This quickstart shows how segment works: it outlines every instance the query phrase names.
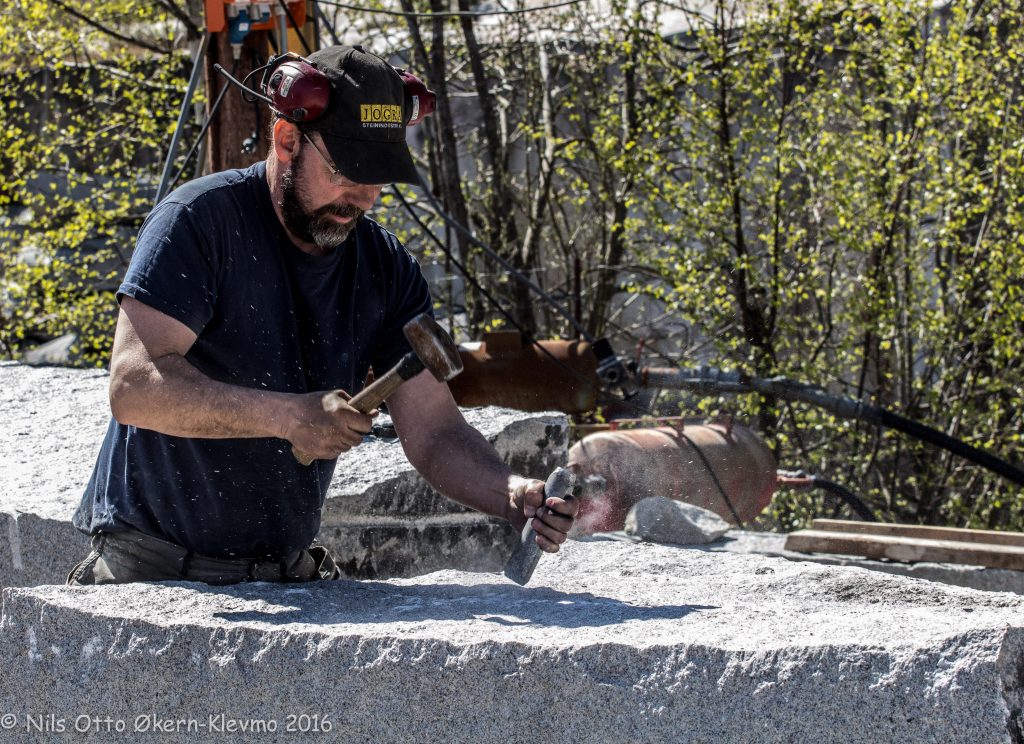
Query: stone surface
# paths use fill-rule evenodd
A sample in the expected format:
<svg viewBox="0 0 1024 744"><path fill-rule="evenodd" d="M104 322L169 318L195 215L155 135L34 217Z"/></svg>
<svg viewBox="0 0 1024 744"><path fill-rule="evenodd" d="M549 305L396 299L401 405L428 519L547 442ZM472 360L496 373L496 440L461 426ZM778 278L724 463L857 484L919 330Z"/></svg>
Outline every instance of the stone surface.
<svg viewBox="0 0 1024 744"><path fill-rule="evenodd" d="M235 737L240 741L507 742L1007 742L1024 742L1024 597L985 593L856 569L642 543L579 541L542 560L529 587L520 588L499 575L448 571L415 578L298 586L254 584L218 588L184 583L77 588L47 586L4 590L0 629L0 709L14 724L2 741L81 741L74 724L95 731L97 741L131 741L160 721L160 742L224 741L210 726L276 726L276 733ZM298 736L285 728L327 719L331 732ZM115 730L121 721L127 736L104 736L104 726ZM49 732L26 731L27 717Z"/></svg>
<svg viewBox="0 0 1024 744"><path fill-rule="evenodd" d="M72 565L86 553L88 540L71 526L70 519L90 474L109 416L106 373L101 371L45 367L36 368L9 362L0 362L0 448L0 586L63 581Z"/></svg>
<svg viewBox="0 0 1024 744"><path fill-rule="evenodd" d="M73 349L78 340L78 336L73 333L68 333L33 348L25 352L22 357L23 363L31 365L65 365L77 361L80 357Z"/></svg>
<svg viewBox="0 0 1024 744"><path fill-rule="evenodd" d="M731 525L710 510L661 496L644 498L631 508L625 520L624 529L626 534L646 541L682 545L695 545L713 542L729 531Z"/></svg>
<svg viewBox="0 0 1024 744"><path fill-rule="evenodd" d="M88 541L69 522L91 472L109 417L107 394L108 375L105 371L30 366L0 361L0 495L0 586L22 586L63 582L69 570L88 550ZM510 551L515 535L504 523L454 505L429 488L408 463L396 440L372 437L340 459L326 502L320 540L337 552L340 563L355 577L409 575L447 567L494 569ZM567 422L562 414L529 414L501 409L466 409L466 419L480 430L517 472L541 478L566 458Z"/></svg>
<svg viewBox="0 0 1024 744"><path fill-rule="evenodd" d="M762 555L835 566L849 566L989 592L1010 592L1024 595L1024 572L958 564L921 562L917 563L902 563L889 561L871 560L858 556L812 553L800 553L783 549L787 535L783 533L757 532L732 529L718 540L696 548L713 552L724 552ZM587 539L633 543L638 542L640 538L618 531L591 534Z"/></svg>
<svg viewBox="0 0 1024 744"><path fill-rule="evenodd" d="M872 560L859 556L814 553L808 554L784 550L786 535L778 533L757 533L740 530L730 530L722 541L706 546L708 550L758 554L782 557L796 561L810 561L824 565L851 566L991 592L1012 592L1024 595L1024 572L1011 570L959 564L924 562L912 563Z"/></svg>
<svg viewBox="0 0 1024 744"><path fill-rule="evenodd" d="M418 474L405 457L397 440L374 438L340 458L325 506L318 540L327 545L348 576L359 578L410 576L446 568L489 571L498 571L514 547L517 534L505 521L487 518L439 495ZM565 463L569 430L563 414L531 414L492 407L463 410L466 420L485 435L502 458L518 473L542 479L557 466Z"/></svg>

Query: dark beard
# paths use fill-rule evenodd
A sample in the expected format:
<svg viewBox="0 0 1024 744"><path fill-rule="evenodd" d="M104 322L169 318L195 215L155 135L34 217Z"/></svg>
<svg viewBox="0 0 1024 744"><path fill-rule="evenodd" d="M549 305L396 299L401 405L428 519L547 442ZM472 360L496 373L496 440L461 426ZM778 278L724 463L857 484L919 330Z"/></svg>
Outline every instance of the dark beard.
<svg viewBox="0 0 1024 744"><path fill-rule="evenodd" d="M282 196L281 207L284 224L288 231L303 242L312 243L325 250L329 250L338 246L347 238L364 211L352 205L339 206L331 204L326 205L312 212L306 210L300 202L295 181L295 174L300 168L304 151L300 149L299 153L282 175ZM353 218L351 222L343 224L330 219L330 215Z"/></svg>

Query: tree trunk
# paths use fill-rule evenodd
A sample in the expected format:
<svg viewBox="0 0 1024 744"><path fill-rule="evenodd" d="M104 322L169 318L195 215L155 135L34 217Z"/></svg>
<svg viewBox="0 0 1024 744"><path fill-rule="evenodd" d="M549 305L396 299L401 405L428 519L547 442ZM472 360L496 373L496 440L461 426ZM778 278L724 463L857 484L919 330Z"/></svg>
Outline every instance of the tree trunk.
<svg viewBox="0 0 1024 744"><path fill-rule="evenodd" d="M228 169L245 167L266 158L269 150L268 125L272 114L264 103L246 103L238 89L212 67L218 63L240 80L253 69L264 63L270 51L267 31L254 31L247 35L242 46L240 59L235 62L227 33L213 34L206 63L206 100L213 103L224 86L230 86L217 111L208 132L207 161L207 172L216 172ZM255 134L255 147L252 152L243 152L243 144Z"/></svg>
<svg viewBox="0 0 1024 744"><path fill-rule="evenodd" d="M507 160L507 149L501 138L497 107L491 91L489 78L485 69L478 41L475 35L472 16L461 16L460 21L466 44L467 53L482 114L488 165L491 169L486 233L489 246L512 263L515 268L528 274L534 263L519 250L519 235L515 219L516 207L512 193ZM532 335L537 330L529 289L521 282L513 279L510 285L514 305L513 316L523 329ZM471 10L470 0L459 0L460 11Z"/></svg>

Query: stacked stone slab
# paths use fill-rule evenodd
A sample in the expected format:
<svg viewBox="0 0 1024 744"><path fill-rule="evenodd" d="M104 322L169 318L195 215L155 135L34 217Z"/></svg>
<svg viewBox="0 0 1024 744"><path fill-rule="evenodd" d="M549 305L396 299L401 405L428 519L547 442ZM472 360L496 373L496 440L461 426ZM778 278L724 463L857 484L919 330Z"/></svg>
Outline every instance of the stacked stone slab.
<svg viewBox="0 0 1024 744"><path fill-rule="evenodd" d="M106 372L50 367L37 368L10 362L0 362L0 451L0 586L21 586L64 581L75 556L84 556L89 542L71 526L71 517L90 475L109 416Z"/></svg>
<svg viewBox="0 0 1024 744"><path fill-rule="evenodd" d="M102 733L123 725L129 737L99 736L95 740L116 741L159 728L160 742L220 741L226 726L276 729L238 741L496 742L876 742L1024 742L1024 599L848 568L647 544L571 542L556 556L544 556L531 584L523 589L494 574L447 571L416 578L293 586L250 584L224 588L182 583L89 588L43 587L4 590L0 632L0 711L10 716L4 742L39 741L29 724L51 726L47 741L80 741L74 725ZM286 729L305 726L304 738ZM51 733L62 721L67 733Z"/></svg>
<svg viewBox="0 0 1024 744"><path fill-rule="evenodd" d="M106 372L52 367L37 368L8 362L0 364L0 497L0 586L24 586L63 582L71 565L87 550L87 541L69 522L91 472L110 415L107 394L108 377ZM488 518L447 501L428 486L407 461L396 439L373 437L338 460L337 474L328 494L320 540L332 548L345 570L358 577L412 575L442 568L492 569L501 564L516 537L503 521ZM541 478L566 459L567 423L562 414L529 414L494 408L465 410L466 419L483 433L517 472Z"/></svg>
<svg viewBox="0 0 1024 744"><path fill-rule="evenodd" d="M347 575L356 578L411 576L447 568L487 571L498 570L513 549L517 535L504 520L486 518L441 496L423 480L405 457L396 439L373 439L340 457L324 509L318 540L327 545ZM467 421L484 434L514 471L542 479L556 466L565 464L568 438L567 421L563 414L531 414L493 407L463 411ZM449 453L439 450L435 456L445 458Z"/></svg>

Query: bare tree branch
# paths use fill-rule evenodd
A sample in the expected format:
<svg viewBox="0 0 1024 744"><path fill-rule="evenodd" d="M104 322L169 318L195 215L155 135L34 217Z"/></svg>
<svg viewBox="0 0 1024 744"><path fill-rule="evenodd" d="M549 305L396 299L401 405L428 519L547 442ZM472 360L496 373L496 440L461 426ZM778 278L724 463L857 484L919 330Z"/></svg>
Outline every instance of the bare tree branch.
<svg viewBox="0 0 1024 744"><path fill-rule="evenodd" d="M127 36L118 32L91 18L76 10L60 0L47 0L52 4L56 6L65 12L107 35L120 41L162 54L167 54L170 50L166 49L145 41Z"/></svg>

